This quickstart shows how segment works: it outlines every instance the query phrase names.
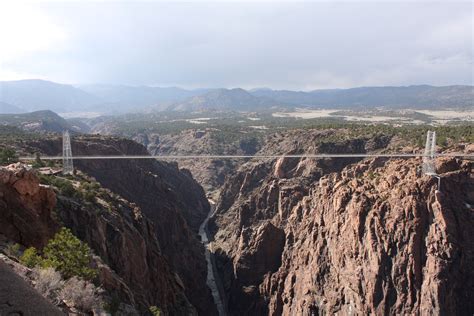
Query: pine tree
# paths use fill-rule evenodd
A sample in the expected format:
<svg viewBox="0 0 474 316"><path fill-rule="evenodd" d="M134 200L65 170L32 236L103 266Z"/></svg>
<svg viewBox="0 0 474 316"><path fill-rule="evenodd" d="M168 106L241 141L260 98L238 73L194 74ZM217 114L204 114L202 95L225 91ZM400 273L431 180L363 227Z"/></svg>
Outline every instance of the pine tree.
<svg viewBox="0 0 474 316"><path fill-rule="evenodd" d="M72 234L70 230L66 228L62 228L48 243L46 247L43 250L43 254L44 258L41 264L44 267L52 267L59 271L65 279L75 276L81 277L85 279L93 279L96 275L96 271L90 267L91 259L91 251L89 247Z"/></svg>

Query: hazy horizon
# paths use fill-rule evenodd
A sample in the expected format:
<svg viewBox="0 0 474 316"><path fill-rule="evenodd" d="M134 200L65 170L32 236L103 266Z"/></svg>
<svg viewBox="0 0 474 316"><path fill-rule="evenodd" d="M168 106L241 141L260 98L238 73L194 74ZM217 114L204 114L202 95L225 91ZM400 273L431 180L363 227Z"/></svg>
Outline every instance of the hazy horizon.
<svg viewBox="0 0 474 316"><path fill-rule="evenodd" d="M387 88L392 87L397 88L401 88L419 86L446 87L451 86L467 86L474 87L474 84L454 84L440 85L422 84L424 83L407 85L382 85L360 86L338 87L332 87L312 89L278 89L271 87L252 87L244 88L239 86L221 87L193 87L189 88L176 85L151 85L141 84L141 85L114 83L82 83L78 84L74 83L67 83L38 78L23 78L25 79L0 80L0 82L30 81L46 81L58 84L72 86L81 89L81 87L94 86L111 86L120 87L118 86L137 88L143 87L150 88L174 88L186 90L208 90L225 89L229 90L236 89L243 89L247 91L263 90L267 89L276 91L280 90L283 91L308 92L320 90L341 90L365 88Z"/></svg>

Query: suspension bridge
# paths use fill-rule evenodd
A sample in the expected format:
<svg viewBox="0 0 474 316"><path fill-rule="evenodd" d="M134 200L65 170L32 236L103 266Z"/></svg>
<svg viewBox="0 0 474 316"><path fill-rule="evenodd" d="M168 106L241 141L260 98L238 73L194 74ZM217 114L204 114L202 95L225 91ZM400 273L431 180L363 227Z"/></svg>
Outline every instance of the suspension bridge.
<svg viewBox="0 0 474 316"><path fill-rule="evenodd" d="M377 157L396 158L423 158L423 164L422 169L424 174L437 177L435 170L435 159L439 157L454 157L470 159L474 158L474 154L458 153L436 153L436 132L432 131L428 131L426 141L425 149L423 153L355 153L333 154L282 154L260 155L100 155L86 155L72 156L70 136L67 131L63 133L63 156L40 156L42 160L63 160L63 174L69 174L73 173L73 160L93 160L104 159L108 160L123 159L151 159L160 160L213 159L264 159L297 158L319 159L330 158L373 158ZM36 159L36 157L27 156L18 158L22 161L30 161Z"/></svg>

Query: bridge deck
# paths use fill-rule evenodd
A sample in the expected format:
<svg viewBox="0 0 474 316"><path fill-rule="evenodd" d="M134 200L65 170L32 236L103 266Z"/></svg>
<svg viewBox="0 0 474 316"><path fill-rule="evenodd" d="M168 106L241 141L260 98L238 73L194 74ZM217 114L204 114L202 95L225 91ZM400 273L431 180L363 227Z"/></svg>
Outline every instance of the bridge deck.
<svg viewBox="0 0 474 316"><path fill-rule="evenodd" d="M358 154L301 154L279 155L117 155L95 156L73 156L73 160L84 160L107 159L148 159L167 160L190 159L277 159L285 157L286 158L313 158L317 159L328 158L349 158L353 157L366 158L376 157L401 158L428 157L425 154L401 153L369 154L365 153ZM474 158L474 154L458 153L441 153L439 154L435 154L434 157L453 157ZM63 156L39 156L43 160L59 160L63 159ZM37 157L29 156L22 157L19 157L19 160L33 160Z"/></svg>

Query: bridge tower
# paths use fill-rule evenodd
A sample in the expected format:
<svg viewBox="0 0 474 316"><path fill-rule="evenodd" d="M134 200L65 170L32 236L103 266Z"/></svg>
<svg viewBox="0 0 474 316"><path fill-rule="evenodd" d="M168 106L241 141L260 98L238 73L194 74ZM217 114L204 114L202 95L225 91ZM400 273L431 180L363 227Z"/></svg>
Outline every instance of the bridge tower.
<svg viewBox="0 0 474 316"><path fill-rule="evenodd" d="M436 139L436 131L428 131L427 136L424 155L423 158L423 173L430 176L437 178L438 182L437 189L439 192L441 188L441 177L437 174L435 169Z"/></svg>
<svg viewBox="0 0 474 316"><path fill-rule="evenodd" d="M436 175L435 167L434 162L435 164L435 158L436 136L436 132L434 131L428 131L427 134L425 149L423 159L423 172L424 174L433 176Z"/></svg>
<svg viewBox="0 0 474 316"><path fill-rule="evenodd" d="M72 174L74 169L73 166L73 161L71 147L70 136L68 131L67 130L63 132L63 174Z"/></svg>

